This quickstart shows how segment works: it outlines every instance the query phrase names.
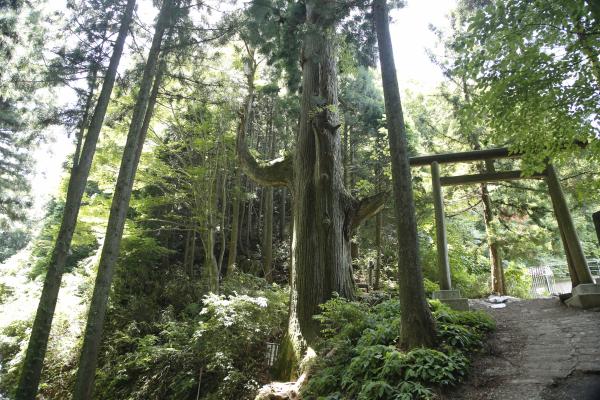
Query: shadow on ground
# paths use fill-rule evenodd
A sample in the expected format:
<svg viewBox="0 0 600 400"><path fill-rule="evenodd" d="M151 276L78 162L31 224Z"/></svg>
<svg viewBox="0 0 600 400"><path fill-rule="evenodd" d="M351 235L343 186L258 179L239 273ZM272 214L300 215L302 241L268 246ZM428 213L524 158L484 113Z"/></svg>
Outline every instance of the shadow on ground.
<svg viewBox="0 0 600 400"><path fill-rule="evenodd" d="M600 400L600 375L598 372L588 373L577 371L566 378L557 380L556 382L550 385L543 391L541 396L543 400Z"/></svg>

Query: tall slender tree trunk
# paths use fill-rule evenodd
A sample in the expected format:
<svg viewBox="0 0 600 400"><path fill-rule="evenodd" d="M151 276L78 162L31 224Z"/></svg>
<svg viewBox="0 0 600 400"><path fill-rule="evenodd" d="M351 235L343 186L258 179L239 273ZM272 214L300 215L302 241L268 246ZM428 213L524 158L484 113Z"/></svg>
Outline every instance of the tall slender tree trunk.
<svg viewBox="0 0 600 400"><path fill-rule="evenodd" d="M205 293L219 293L219 275L218 262L214 252L215 242L215 231L213 226L208 226L205 231L202 238L202 242L204 249L204 262L202 272L202 282Z"/></svg>
<svg viewBox="0 0 600 400"><path fill-rule="evenodd" d="M193 278L195 274L194 268L196 255L196 244L197 228L195 222L190 233L190 246L187 263L187 268L189 268L189 277Z"/></svg>
<svg viewBox="0 0 600 400"><path fill-rule="evenodd" d="M504 273L501 260L500 251L493 227L494 214L487 184L482 183L480 187L482 201L484 209L484 221L485 223L491 269L492 291L502 295L506 294L506 290L504 282ZM485 161L485 172L492 172L495 170L492 161Z"/></svg>
<svg viewBox="0 0 600 400"><path fill-rule="evenodd" d="M596 233L598 240L599 245L600 243L600 211L598 211L594 213L593 212L592 216L595 228Z"/></svg>
<svg viewBox="0 0 600 400"><path fill-rule="evenodd" d="M244 228L244 222L246 219L246 208L247 210L246 202L242 202L240 198L240 208L239 225L238 230L239 228L238 236L237 241L238 239L238 253L242 254L247 255L248 253L245 242L245 234L246 230ZM244 187L245 186L240 186L240 194ZM234 259L234 263L237 261ZM237 253L236 256L237 259Z"/></svg>
<svg viewBox="0 0 600 400"><path fill-rule="evenodd" d="M187 229L186 229L184 245L183 267L185 272L191 277L191 272L188 268L189 264L188 260L189 260L190 249L191 237L191 229L189 228Z"/></svg>
<svg viewBox="0 0 600 400"><path fill-rule="evenodd" d="M246 248L251 254L255 250L253 247L252 238L252 234L251 234L253 226L253 208L254 200L249 198L247 208L247 223L245 235Z"/></svg>
<svg viewBox="0 0 600 400"><path fill-rule="evenodd" d="M381 255L382 251L381 246L381 241L382 219L382 214L381 212L376 215L375 239L376 253L375 272L373 289L377 291L380 287L381 265Z"/></svg>
<svg viewBox="0 0 600 400"><path fill-rule="evenodd" d="M221 245L218 262L218 272L220 277L224 270L223 265L226 248L226 232L225 227L227 219L227 212L228 208L227 197L227 191L228 187L227 183L228 179L227 175L224 171L222 179L221 202L221 210L220 233L220 245Z"/></svg>
<svg viewBox="0 0 600 400"><path fill-rule="evenodd" d="M87 96L83 114L79 126L76 139L76 148L73 157L73 168L76 168L79 162L79 159L86 129L88 129L89 115L92 108L94 93L97 82L97 78L99 66L95 60L90 67L91 68L88 83L88 94Z"/></svg>
<svg viewBox="0 0 600 400"><path fill-rule="evenodd" d="M109 64L87 133L81 154L78 158L77 165L73 167L67 190L67 194L61 226L52 252L32 330L16 393L16 400L31 400L35 398L38 388L49 336L65 264L70 248L74 231L77 223L77 218L100 132L104 119L114 84L118 67L131 21L136 0L128 0L123 15L120 28Z"/></svg>
<svg viewBox="0 0 600 400"><path fill-rule="evenodd" d="M389 29L389 18L386 0L373 0L373 11L378 42L390 149L398 240L398 282L400 294L401 318L400 344L406 348L434 345L435 340L435 331L434 322L426 301L419 253L416 218L409 161L406 127L405 128Z"/></svg>
<svg viewBox="0 0 600 400"><path fill-rule="evenodd" d="M262 242L263 244L263 271L268 282L273 282L273 270L272 266L273 258L273 198L274 190L272 186L268 186L265 190L264 202L265 206L264 211L263 238ZM273 105L271 105L268 134L268 148L269 157L273 158L275 154L275 133L273 127L273 122L274 114Z"/></svg>
<svg viewBox="0 0 600 400"><path fill-rule="evenodd" d="M240 197L241 193L240 182L240 171L236 168L234 172L233 183L232 213L232 219L228 253L227 268L227 272L232 271L237 259L237 248L239 232L240 210Z"/></svg>
<svg viewBox="0 0 600 400"><path fill-rule="evenodd" d="M134 108L110 211L105 238L87 320L73 397L74 400L89 400L92 396L96 366L113 274L119 251L134 180L159 88L163 71L167 67L164 55L159 67L159 58L162 40L166 29L172 22L173 0L164 0L157 21L154 35Z"/></svg>
<svg viewBox="0 0 600 400"><path fill-rule="evenodd" d="M351 189L350 188L350 177L349 173L350 169L349 156L349 127L346 117L343 126L343 150L342 155L344 172L343 170L343 179L347 190Z"/></svg>
<svg viewBox="0 0 600 400"><path fill-rule="evenodd" d="M287 209L286 211L287 199L287 187L283 187L280 193L281 195L279 219L279 238L280 242L284 243L286 236L286 217Z"/></svg>

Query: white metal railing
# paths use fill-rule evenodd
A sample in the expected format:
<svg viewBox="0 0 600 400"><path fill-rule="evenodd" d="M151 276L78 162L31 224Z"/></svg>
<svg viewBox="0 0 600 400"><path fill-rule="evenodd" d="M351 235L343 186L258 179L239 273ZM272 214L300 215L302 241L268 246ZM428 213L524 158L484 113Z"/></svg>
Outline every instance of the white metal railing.
<svg viewBox="0 0 600 400"><path fill-rule="evenodd" d="M528 272L532 279L532 282L530 290L531 297L536 298L546 297L552 294L557 292L555 285L555 281L553 272L551 268L547 266L538 267L528 268Z"/></svg>

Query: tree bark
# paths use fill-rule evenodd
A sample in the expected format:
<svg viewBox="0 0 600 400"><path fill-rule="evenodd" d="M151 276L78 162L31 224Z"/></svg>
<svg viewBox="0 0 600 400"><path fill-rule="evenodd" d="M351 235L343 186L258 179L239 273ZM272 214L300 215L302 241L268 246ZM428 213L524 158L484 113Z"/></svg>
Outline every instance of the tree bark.
<svg viewBox="0 0 600 400"><path fill-rule="evenodd" d="M227 268L227 272L231 272L237 260L237 248L239 232L240 210L240 197L241 193L240 182L240 171L236 168L234 172L233 182L232 217L230 237L228 253Z"/></svg>
<svg viewBox="0 0 600 400"><path fill-rule="evenodd" d="M97 77L99 66L95 60L90 67L91 68L89 77L88 88L88 93L81 121L80 120L79 128L76 139L76 148L73 157L73 168L77 167L83 143L85 131L88 127L89 114L91 110L94 96L94 92L97 82Z"/></svg>
<svg viewBox="0 0 600 400"><path fill-rule="evenodd" d="M306 16L307 32L304 39L302 66L303 71L300 127L294 157L294 170L302 173L295 174L293 185L294 199L293 209L294 227L293 243L291 312L288 333L297 354L301 356L307 346L313 346L319 334L320 328L313 316L319 312L319 306L330 298L333 292L350 299L354 297L354 287L350 262L350 244L351 222L346 220L346 210L350 208L350 200L343 183L343 168L341 154L340 123L338 114L336 49L333 38L336 22L334 13L335 1L306 1Z"/></svg>
<svg viewBox="0 0 600 400"><path fill-rule="evenodd" d="M493 226L494 215L491 200L489 193L487 184L483 182L480 186L480 192L484 210L484 220L488 245L491 270L492 287L492 291L501 295L505 295L506 291L504 279L504 273L501 260L500 252ZM485 162L485 168L486 172L494 172L493 162L489 160Z"/></svg>
<svg viewBox="0 0 600 400"><path fill-rule="evenodd" d="M219 293L219 273L218 262L214 252L215 242L215 232L214 227L210 226L205 229L202 239L202 242L204 250L204 263L202 271L202 280L204 293Z"/></svg>
<svg viewBox="0 0 600 400"><path fill-rule="evenodd" d="M432 346L435 342L435 334L434 321L426 301L418 245L416 218L409 161L406 129L404 123L389 28L389 20L386 0L373 0L373 11L378 42L383 85L392 168L392 172L398 240L398 267L401 313L400 345L406 348L412 348L420 346Z"/></svg>
<svg viewBox="0 0 600 400"><path fill-rule="evenodd" d="M191 235L191 229L187 228L189 229L186 229L184 245L183 267L185 272L187 273L190 278L191 276L191 271L188 270L188 263L190 251Z"/></svg>
<svg viewBox="0 0 600 400"><path fill-rule="evenodd" d="M273 196L274 190L272 186L265 188L264 206L263 242L263 246L262 250L263 256L263 269L266 280L269 282L273 282L273 270L272 266L273 256ZM273 127L273 106L272 104L270 113L268 147L269 157L273 158L275 154L275 133Z"/></svg>
<svg viewBox="0 0 600 400"><path fill-rule="evenodd" d="M90 400L92 395L96 365L108 300L114 269L118 256L134 180L148 127L151 119L166 61L164 55L159 67L159 56L163 37L166 29L172 21L173 0L164 0L158 18L154 35L134 108L110 211L104 243L98 267L98 271L89 310L73 397L74 400Z"/></svg>
<svg viewBox="0 0 600 400"><path fill-rule="evenodd" d="M284 243L286 236L286 217L287 209L286 211L287 199L287 187L283 187L281 190L281 197L279 219L279 238L280 242Z"/></svg>
<svg viewBox="0 0 600 400"><path fill-rule="evenodd" d="M187 267L189 268L190 277L193 278L195 274L194 266L196 255L196 236L197 234L195 222L190 233L190 246L187 263Z"/></svg>
<svg viewBox="0 0 600 400"><path fill-rule="evenodd" d="M245 172L257 182L271 186L288 186L292 192L292 209L293 218L290 315L287 334L283 344L279 365L284 369L279 371L284 378L291 378L296 373L298 362L307 350L314 345L320 331L319 324L312 317L319 312L319 305L330 299L334 292L345 298L354 298L354 285L350 263L350 239L353 229L365 219L377 213L382 208L386 195L378 195L359 201L350 196L344 186L340 131L341 126L338 115L336 50L334 37L337 21L335 0L320 1L310 0L306 2L306 31L303 42L301 115L293 160L287 157L273 162L260 164L252 160L243 140L244 129L238 130L238 152L246 155L239 160ZM241 119L242 123L252 107L252 96L248 95L246 103L246 111ZM250 92L254 85L249 81Z"/></svg>
<svg viewBox="0 0 600 400"><path fill-rule="evenodd" d="M349 169L350 169L349 160L349 126L346 117L343 126L343 153L342 151L343 159L343 169L344 167L343 175L343 179L347 190L350 190Z"/></svg>
<svg viewBox="0 0 600 400"><path fill-rule="evenodd" d="M373 290L379 290L380 286L381 264L381 255L382 251L381 246L381 241L382 219L382 214L381 212L376 215L375 237L376 255L375 270L374 279Z"/></svg>
<svg viewBox="0 0 600 400"><path fill-rule="evenodd" d="M598 212L593 213L593 220L597 237L598 239L599 245L600 243L600 211L596 211Z"/></svg>
<svg viewBox="0 0 600 400"><path fill-rule="evenodd" d="M65 264L71 245L73 234L76 228L77 218L100 132L104 119L114 84L123 49L131 22L136 0L128 0L122 17L121 24L110 61L94 111L82 151L77 163L72 170L68 186L63 216L60 229L52 252L32 330L16 393L16 400L30 400L35 398L38 388L49 336Z"/></svg>
<svg viewBox="0 0 600 400"><path fill-rule="evenodd" d="M546 180L549 192L553 205L561 235L564 240L567 259L571 259L575 274L579 283L594 283L594 279L591 273L580 241L577 234L558 176L557 172L552 164L548 164L546 170L547 175Z"/></svg>
<svg viewBox="0 0 600 400"><path fill-rule="evenodd" d="M227 184L228 178L226 172L223 172L222 182L221 199L221 212L220 235L220 243L221 247L218 262L218 275L221 276L223 272L223 265L226 248L226 235L225 226L227 219L227 209L228 211L227 202Z"/></svg>

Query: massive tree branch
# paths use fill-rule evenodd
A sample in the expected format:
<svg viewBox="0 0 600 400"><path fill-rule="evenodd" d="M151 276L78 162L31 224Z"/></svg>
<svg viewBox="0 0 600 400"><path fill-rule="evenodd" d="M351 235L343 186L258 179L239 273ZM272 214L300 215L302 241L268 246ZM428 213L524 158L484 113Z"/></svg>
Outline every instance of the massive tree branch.
<svg viewBox="0 0 600 400"><path fill-rule="evenodd" d="M247 127L246 119L248 114L241 115L241 121L238 133L236 146L239 162L242 169L251 179L260 184L266 186L286 186L291 183L293 176L293 170L292 159L289 155L268 161L257 160L250 152L245 142L245 134Z"/></svg>
<svg viewBox="0 0 600 400"><path fill-rule="evenodd" d="M369 196L359 200L354 200L347 219L347 233L349 233L366 219L375 215L383 209L385 203L390 195L390 191L383 191L371 196Z"/></svg>

